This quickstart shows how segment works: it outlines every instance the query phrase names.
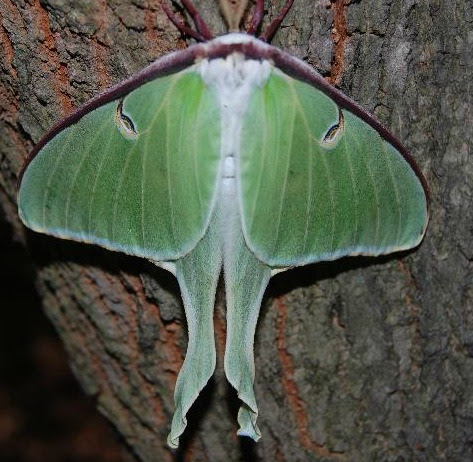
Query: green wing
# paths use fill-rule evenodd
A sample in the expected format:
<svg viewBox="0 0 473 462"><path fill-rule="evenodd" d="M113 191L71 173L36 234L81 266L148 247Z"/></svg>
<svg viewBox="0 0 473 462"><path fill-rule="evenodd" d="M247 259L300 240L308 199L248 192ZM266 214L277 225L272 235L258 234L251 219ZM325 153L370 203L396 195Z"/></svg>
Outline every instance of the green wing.
<svg viewBox="0 0 473 462"><path fill-rule="evenodd" d="M218 103L195 71L190 70L154 80L137 88L120 101L111 102L93 110L49 140L28 165L23 175L19 193L19 209L22 220L30 228L60 237L93 243L115 250L147 258L153 261L174 260L167 268L175 273L181 289L189 331L189 342L184 363L177 380L175 394L176 409L168 442L171 447L176 447L187 422L186 413L215 369L215 350L212 321L216 287L221 269L221 255L220 222L216 217L220 156L220 111Z"/></svg>
<svg viewBox="0 0 473 462"><path fill-rule="evenodd" d="M220 118L218 104L195 71L183 72L159 78L137 88L120 101L113 101L90 112L55 136L41 149L28 166L23 176L19 193L19 209L22 220L30 228L60 237L98 244L107 248L159 261L175 259L189 252L203 236L208 226L216 199L220 152Z"/></svg>
<svg viewBox="0 0 473 462"><path fill-rule="evenodd" d="M428 221L426 195L419 177L401 153L366 122L347 110L338 108L335 102L318 89L274 70L266 85L254 91L243 122L239 171L243 231L248 244L258 258L273 267L297 266L324 260L331 260L348 255L378 255L413 247L421 241Z"/></svg>

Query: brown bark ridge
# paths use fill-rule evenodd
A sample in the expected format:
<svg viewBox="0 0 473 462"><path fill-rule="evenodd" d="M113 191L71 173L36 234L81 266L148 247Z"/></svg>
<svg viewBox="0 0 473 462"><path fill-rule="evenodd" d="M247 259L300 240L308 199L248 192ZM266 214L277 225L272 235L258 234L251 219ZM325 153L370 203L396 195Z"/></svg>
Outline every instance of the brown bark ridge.
<svg viewBox="0 0 473 462"><path fill-rule="evenodd" d="M297 0L273 43L309 62L354 99L376 115L406 143L429 181L432 199L431 222L424 242L417 251L380 259L350 259L298 269L277 276L270 285L262 309L256 337L256 389L260 410L259 424L264 436L258 445L235 436L237 399L223 379L222 362L225 334L222 295L218 299L215 322L219 360L217 372L189 415L189 428L176 455L164 446L173 410L173 388L186 346L185 323L177 286L172 277L142 261L98 249L25 232L16 215L15 183L23 160L35 142L55 122L101 90L136 71L164 53L186 46L160 10L160 0L2 0L0 7L0 189L2 210L16 238L28 245L37 268L37 284L45 310L63 340L74 372L87 393L95 396L99 410L111 420L138 461L333 461L468 461L473 459L473 200L473 127L472 80L473 12L469 0L351 0ZM212 0L196 2L213 29L221 33L225 29ZM270 16L279 10L283 0L267 2Z"/></svg>

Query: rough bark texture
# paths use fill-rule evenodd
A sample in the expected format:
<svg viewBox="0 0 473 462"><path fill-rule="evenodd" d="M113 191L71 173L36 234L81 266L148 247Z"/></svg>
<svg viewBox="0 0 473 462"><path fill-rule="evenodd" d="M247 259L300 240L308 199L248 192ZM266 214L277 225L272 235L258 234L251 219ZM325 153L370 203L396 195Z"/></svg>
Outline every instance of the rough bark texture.
<svg viewBox="0 0 473 462"><path fill-rule="evenodd" d="M171 276L144 262L90 247L26 233L16 216L15 183L23 159L44 131L72 109L106 87L135 72L160 55L186 45L166 19L157 0L2 0L0 7L0 196L2 208L16 238L28 245L37 266L37 283L46 311L64 342L74 371L86 392L95 396L100 410L112 421L139 461L305 461L345 460L350 461L472 461L473 423L473 152L472 65L473 15L470 0L333 0L298 0L273 43L308 61L363 106L374 113L404 141L423 170L431 187L432 216L427 235L418 251L383 259L351 259L294 270L276 277L268 289L257 330L256 349L256 393L259 399L262 440L258 445L235 437L237 400L223 378L222 361L225 340L224 301L220 295L215 316L219 362L217 373L191 412L189 429L176 456L164 446L173 410L173 388L186 346L186 328L177 285ZM212 0L199 0L203 15L218 33L225 30ZM273 16L283 1L272 1L267 10Z"/></svg>

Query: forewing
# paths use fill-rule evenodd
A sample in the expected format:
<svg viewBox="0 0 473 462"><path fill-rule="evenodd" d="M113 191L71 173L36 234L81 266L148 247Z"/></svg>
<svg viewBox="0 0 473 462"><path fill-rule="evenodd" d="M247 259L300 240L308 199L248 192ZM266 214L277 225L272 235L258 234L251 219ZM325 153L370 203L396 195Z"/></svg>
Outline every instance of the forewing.
<svg viewBox="0 0 473 462"><path fill-rule="evenodd" d="M248 245L262 261L274 267L294 266L351 255L377 255L414 247L422 240L427 223L427 198L419 175L404 156L368 123L348 110L339 108L333 100L315 87L274 70L266 84L254 90L243 123L239 161L239 173L242 226Z"/></svg>
<svg viewBox="0 0 473 462"><path fill-rule="evenodd" d="M19 209L22 220L30 228L60 237L98 244L110 249L156 260L176 259L190 251L205 233L216 199L220 151L220 116L217 103L196 72L188 70L175 74L158 78L137 88L120 100L110 102L86 114L76 123L62 130L41 149L28 165L23 175L19 193Z"/></svg>

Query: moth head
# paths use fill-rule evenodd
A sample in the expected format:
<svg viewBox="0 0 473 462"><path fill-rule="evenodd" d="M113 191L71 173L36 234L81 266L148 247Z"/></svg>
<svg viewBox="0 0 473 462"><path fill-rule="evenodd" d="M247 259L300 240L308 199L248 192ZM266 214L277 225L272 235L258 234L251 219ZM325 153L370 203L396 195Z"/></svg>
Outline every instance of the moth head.
<svg viewBox="0 0 473 462"><path fill-rule="evenodd" d="M242 21L243 16L248 4L248 0L219 0L221 10L227 24L230 33L240 31L240 25Z"/></svg>
<svg viewBox="0 0 473 462"><path fill-rule="evenodd" d="M162 6L170 21L185 35L187 35L201 42L213 39L214 35L210 30L191 0L181 0L184 8L190 16L195 26L195 30L190 26L175 12L171 8L165 1ZM242 23L248 4L248 0L219 0L221 10L224 18L228 26L229 33L240 32L240 24ZM272 38L286 15L292 6L294 0L286 0L282 9L265 30L259 37L262 41L269 42ZM248 23L248 27L245 32L250 35L256 36L260 29L264 14L264 0L256 0L255 7L251 19Z"/></svg>

